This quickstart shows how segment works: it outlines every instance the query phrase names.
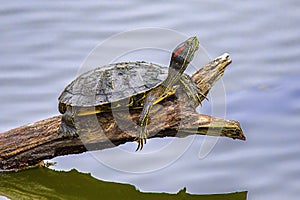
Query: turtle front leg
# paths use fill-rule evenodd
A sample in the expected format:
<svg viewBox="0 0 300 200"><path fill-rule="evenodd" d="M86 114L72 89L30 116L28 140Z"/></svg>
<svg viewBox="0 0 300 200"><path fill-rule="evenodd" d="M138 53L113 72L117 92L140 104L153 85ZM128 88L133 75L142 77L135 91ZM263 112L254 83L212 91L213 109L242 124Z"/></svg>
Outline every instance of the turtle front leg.
<svg viewBox="0 0 300 200"><path fill-rule="evenodd" d="M139 136L137 138L138 146L136 150L137 151L142 150L143 147L146 142L148 135L147 125L143 126L141 126L139 132Z"/></svg>
<svg viewBox="0 0 300 200"><path fill-rule="evenodd" d="M188 97L194 101L195 103L199 103L201 105L202 100L204 99L208 100L206 96L201 92L197 85L191 78L191 77L186 74L183 74L180 80L181 85L182 85L185 90L186 93Z"/></svg>
<svg viewBox="0 0 300 200"><path fill-rule="evenodd" d="M162 84L162 85L159 86L151 90L147 95L142 112L140 117L138 121L138 125L139 127L137 139L138 145L136 151L141 150L142 150L143 146L146 142L148 135L147 124L148 126L148 116L152 108L152 106L158 103L164 99L172 95L176 92L176 87L171 87L169 88Z"/></svg>
<svg viewBox="0 0 300 200"><path fill-rule="evenodd" d="M138 147L137 147L136 151L141 150L142 150L144 144L146 144L146 142L148 135L147 124L148 126L148 117L153 105L157 103L163 98L164 98L163 94L165 90L164 90L163 86L159 86L155 88L148 93L146 98L142 112L138 121L139 130L138 131L138 135L136 139L138 143Z"/></svg>
<svg viewBox="0 0 300 200"><path fill-rule="evenodd" d="M138 122L139 129L138 130L138 135L136 139L138 143L138 147L137 147L136 151L142 150L144 144L146 144L146 142L148 135L147 125L148 123L148 115L153 104L148 102L147 104L147 100L146 98L146 103L144 107Z"/></svg>

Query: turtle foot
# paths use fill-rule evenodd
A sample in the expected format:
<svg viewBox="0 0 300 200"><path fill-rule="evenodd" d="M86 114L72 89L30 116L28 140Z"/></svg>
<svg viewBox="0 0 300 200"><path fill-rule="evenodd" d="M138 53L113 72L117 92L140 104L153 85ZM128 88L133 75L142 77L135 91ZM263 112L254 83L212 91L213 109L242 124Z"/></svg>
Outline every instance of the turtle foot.
<svg viewBox="0 0 300 200"><path fill-rule="evenodd" d="M148 132L146 128L147 127L140 127L140 129L138 137L136 139L137 143L138 141L138 146L136 150L137 151L141 151L143 148L144 144L146 144L147 136L148 136Z"/></svg>
<svg viewBox="0 0 300 200"><path fill-rule="evenodd" d="M197 85L192 79L191 77L185 74L183 74L181 78L181 84L185 90L186 94L190 100L192 100L193 103L202 105L201 103L203 99L209 100L208 99L201 91Z"/></svg>
<svg viewBox="0 0 300 200"><path fill-rule="evenodd" d="M75 127L68 125L64 122L62 121L59 127L58 132L60 134L64 137L77 137L79 136Z"/></svg>

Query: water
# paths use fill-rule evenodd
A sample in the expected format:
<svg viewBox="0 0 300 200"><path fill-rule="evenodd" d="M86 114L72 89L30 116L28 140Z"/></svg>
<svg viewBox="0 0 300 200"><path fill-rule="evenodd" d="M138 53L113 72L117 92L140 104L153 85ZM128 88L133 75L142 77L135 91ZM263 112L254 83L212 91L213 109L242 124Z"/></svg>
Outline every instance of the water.
<svg viewBox="0 0 300 200"><path fill-rule="evenodd" d="M132 153L136 144L126 144L114 149L97 152L97 155L88 153L55 159L58 163L56 168L68 170L75 167L81 171L90 172L99 179L133 184L142 191L167 192L175 193L185 186L189 193L201 194L240 191L248 190L248 199L297 199L300 195L299 152L300 105L300 70L298 58L300 54L300 3L295 0L280 1L232 1L228 2L220 1L205 2L199 1L174 1L170 4L160 1L102 2L85 1L85 3L62 2L58 3L49 1L44 3L15 1L3 4L0 9L0 92L0 132L58 114L57 107L57 98L63 89L76 75L84 59L95 46L112 35L128 30L146 27L160 27L175 30L189 36L198 35L201 44L213 58L225 52L229 52L233 61L222 79L225 89L226 98L216 98L204 104L202 111L207 114L224 117L223 113L213 112L213 108L226 107L226 118L239 120L247 137L247 142L235 141L224 138L218 140L211 152L203 159L199 159L199 152L205 137L201 136L175 140L165 138L149 140L144 151L138 155ZM118 155L121 151L127 156L113 160L111 155ZM136 165L139 165L140 174L132 172ZM173 151L178 148L183 148L182 154ZM147 169L148 173L142 173L142 169ZM101 155L101 161L94 158ZM127 166L126 170L117 168ZM169 159L173 162L162 163ZM164 36L163 41L170 40Z"/></svg>

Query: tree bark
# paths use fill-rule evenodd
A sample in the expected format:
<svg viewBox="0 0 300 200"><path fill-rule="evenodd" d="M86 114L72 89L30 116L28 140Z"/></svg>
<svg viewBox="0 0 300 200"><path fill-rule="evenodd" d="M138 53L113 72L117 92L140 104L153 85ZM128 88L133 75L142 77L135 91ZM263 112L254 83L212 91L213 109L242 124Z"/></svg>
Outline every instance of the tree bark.
<svg viewBox="0 0 300 200"><path fill-rule="evenodd" d="M50 159L60 155L75 154L91 150L96 150L110 148L117 146L123 143L135 140L137 129L136 122L140 114L140 110L116 111L81 117L76 119L78 123L79 137L67 138L62 137L57 131L61 120L61 116L56 116L10 130L0 134L0 169L20 169L35 165L46 159ZM196 134L216 136L223 136L235 139L246 140L238 121L227 120L199 114L195 110L196 105L189 101L186 96L181 93L164 100L154 107L153 111L150 115L150 122L148 126L149 134L149 138L158 137L183 137ZM192 79L198 86L203 94L207 94L217 80L223 75L226 68L231 62L228 53L223 55L210 62L192 75ZM202 100L206 99L202 96Z"/></svg>

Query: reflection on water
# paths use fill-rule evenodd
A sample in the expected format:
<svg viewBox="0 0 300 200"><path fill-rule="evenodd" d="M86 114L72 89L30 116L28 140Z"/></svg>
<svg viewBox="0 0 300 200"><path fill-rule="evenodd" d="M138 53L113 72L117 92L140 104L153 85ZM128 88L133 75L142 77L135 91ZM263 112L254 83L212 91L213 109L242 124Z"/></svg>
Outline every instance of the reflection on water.
<svg viewBox="0 0 300 200"><path fill-rule="evenodd" d="M246 200L247 196L247 191L225 194L199 195L192 195L187 193L185 187L175 194L157 193L143 193L139 191L132 185L107 182L97 180L90 176L90 174L82 174L75 170L68 172L57 172L43 168L37 168L15 173L9 173L1 174L0 195L5 195L12 199L81 199L97 199L101 196L101 199L142 199L162 199L166 200L171 199L193 199L202 200L225 199Z"/></svg>
<svg viewBox="0 0 300 200"><path fill-rule="evenodd" d="M127 173L115 170L95 159L92 154L87 154L58 158L57 169L67 169L75 167L100 179L133 184L142 191L175 192L186 186L188 192L197 194L231 192L248 190L248 199L294 199L299 196L300 175L298 172L300 148L298 144L299 139L299 131L300 70L298 62L300 51L299 2L294 0L285 1L254 1L249 2L237 1L226 2L220 1L205 2L193 1L183 4L180 0L168 5L164 2L144 2L140 1L122 2L87 2L83 3L61 2L34 3L10 2L0 6L0 43L0 100L0 132L57 114L57 98L63 89L76 75L79 67L89 52L101 41L112 35L123 31L141 27L164 27L176 30L190 36L196 34L213 58L228 51L233 61L223 78L226 94L226 102L221 98L214 98L204 104L201 111L207 114L213 113L212 100L214 105L226 105L226 118L240 120L248 141L243 142L226 139L220 139L211 153L203 159L198 158L200 147L204 139L200 136L192 138L192 144L182 155L170 165L160 170L143 174ZM173 139L151 139L141 154L153 151L162 145L170 143ZM172 153L166 149L152 155L158 160L169 158ZM124 157L117 161L129 166L134 164L146 167L153 160L143 163L130 162ZM135 145L130 143L119 147L124 151L131 151ZM191 142L184 139L176 139L178 143ZM107 155L114 155L114 149L107 151ZM168 42L168 36L161 39Z"/></svg>

